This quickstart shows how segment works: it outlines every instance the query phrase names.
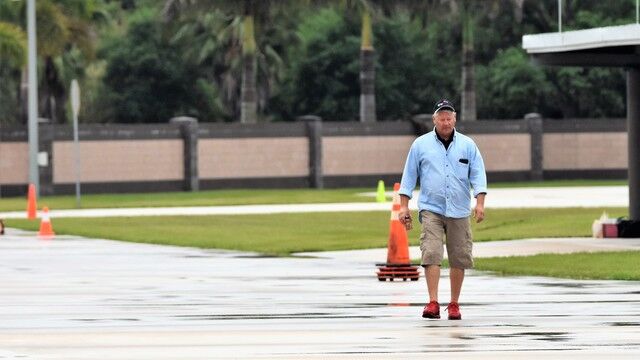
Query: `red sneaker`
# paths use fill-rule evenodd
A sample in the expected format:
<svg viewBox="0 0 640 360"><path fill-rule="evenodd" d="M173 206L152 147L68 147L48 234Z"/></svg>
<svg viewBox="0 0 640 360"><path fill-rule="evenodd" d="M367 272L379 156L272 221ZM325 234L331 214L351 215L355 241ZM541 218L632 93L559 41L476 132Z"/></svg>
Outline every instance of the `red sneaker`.
<svg viewBox="0 0 640 360"><path fill-rule="evenodd" d="M460 320L461 318L461 314L459 308L459 304L455 302L451 302L447 307L448 317L449 320Z"/></svg>
<svg viewBox="0 0 640 360"><path fill-rule="evenodd" d="M424 318L439 319L440 317L440 307L439 303L435 301L431 301L424 307L422 317Z"/></svg>

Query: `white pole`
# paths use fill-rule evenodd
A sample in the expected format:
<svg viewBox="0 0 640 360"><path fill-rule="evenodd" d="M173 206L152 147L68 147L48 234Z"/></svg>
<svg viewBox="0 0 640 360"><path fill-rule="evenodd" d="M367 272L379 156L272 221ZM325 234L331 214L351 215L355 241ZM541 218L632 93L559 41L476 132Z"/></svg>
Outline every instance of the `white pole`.
<svg viewBox="0 0 640 360"><path fill-rule="evenodd" d="M76 207L79 208L81 207L80 191L80 174L81 170L80 153L78 133L78 116L80 105L80 91L79 86L77 80L74 79L71 84L71 100L73 116L73 123L74 145L75 158L76 186L75 185L76 193Z"/></svg>
<svg viewBox="0 0 640 360"><path fill-rule="evenodd" d="M28 39L28 127L29 161L29 182L35 185L36 191L36 196L38 196L40 191L39 180L39 172L37 159L38 155L38 106L37 77L37 60L36 29L35 0L27 0L27 17Z"/></svg>

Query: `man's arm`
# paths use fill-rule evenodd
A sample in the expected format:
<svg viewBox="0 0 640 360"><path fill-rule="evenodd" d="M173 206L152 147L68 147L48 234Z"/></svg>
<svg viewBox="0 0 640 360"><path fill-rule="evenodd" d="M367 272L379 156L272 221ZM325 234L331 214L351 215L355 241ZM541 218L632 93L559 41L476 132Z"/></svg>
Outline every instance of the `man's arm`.
<svg viewBox="0 0 640 360"><path fill-rule="evenodd" d="M487 186L486 173L483 160L478 148L476 146L473 153L470 171L470 180L476 199L476 205L474 209L473 215L477 223L481 222L485 218L484 208L485 198L487 190Z"/></svg>
<svg viewBox="0 0 640 360"><path fill-rule="evenodd" d="M474 219L475 217L477 223L483 221L485 215L484 212L484 205L486 193L479 193L476 198L476 205L474 209Z"/></svg>
<svg viewBox="0 0 640 360"><path fill-rule="evenodd" d="M411 230L411 214L408 207L408 204L417 181L418 173L418 161L416 153L415 142L414 142L411 147L408 154L402 176L400 190L399 189L400 206L400 210L398 214L399 220L405 227L407 230Z"/></svg>

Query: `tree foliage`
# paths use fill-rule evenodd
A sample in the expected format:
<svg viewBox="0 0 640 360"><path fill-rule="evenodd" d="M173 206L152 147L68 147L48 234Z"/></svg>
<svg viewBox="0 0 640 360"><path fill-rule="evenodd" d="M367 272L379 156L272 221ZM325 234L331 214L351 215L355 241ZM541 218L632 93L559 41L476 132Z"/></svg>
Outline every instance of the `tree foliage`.
<svg viewBox="0 0 640 360"><path fill-rule="evenodd" d="M107 50L107 66L104 81L108 90L107 95L113 110L113 121L138 123L145 122L163 122L187 109L191 101L188 95L192 77L181 61L179 52L162 38L161 24L157 20L157 12L150 10L140 10L132 20L125 38L121 41L111 44Z"/></svg>
<svg viewBox="0 0 640 360"><path fill-rule="evenodd" d="M255 18L255 96L261 119L268 121L291 121L301 115L316 114L328 121L357 120L360 94L361 8L372 9L373 45L375 49L375 85L378 120L408 119L417 114L430 112L433 101L446 96L459 105L463 30L461 18L466 2L458 0L398 1L314 1L96 0L38 0L38 38L41 114L65 122L69 83L74 77L80 80L83 99L81 121L120 122L164 122L176 115L196 116L200 121L237 121L240 116L242 73L242 15L253 14ZM478 119L515 119L534 111L551 118L625 116L625 87L624 70L607 68L549 68L533 66L521 47L521 35L557 31L557 0L492 0L472 3L474 19L473 36ZM26 53L24 1L0 1L0 122L17 122L23 117L24 100L21 89ZM570 30L635 23L635 0L608 2L597 0L563 0L563 30ZM168 5L175 15L168 20L162 17Z"/></svg>
<svg viewBox="0 0 640 360"><path fill-rule="evenodd" d="M289 66L285 80L285 89L273 100L283 119L290 119L301 114L316 114L329 121L353 120L357 118L359 95L359 23L343 17L334 9L326 9L301 23L297 32L301 45L288 55ZM414 114L429 112L434 102L443 96L454 97L456 80L446 75L459 63L455 58L450 62L443 62L438 59L435 39L428 36L428 32L423 31L417 22L412 22L406 15L391 19L380 19L374 26L374 37L376 41L376 95L378 118L387 120L409 118Z"/></svg>

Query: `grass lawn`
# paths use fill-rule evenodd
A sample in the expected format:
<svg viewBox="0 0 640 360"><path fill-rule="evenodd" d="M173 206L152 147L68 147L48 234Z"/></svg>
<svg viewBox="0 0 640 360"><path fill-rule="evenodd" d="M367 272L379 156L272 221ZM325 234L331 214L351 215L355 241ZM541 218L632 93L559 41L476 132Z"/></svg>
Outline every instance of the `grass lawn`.
<svg viewBox="0 0 640 360"><path fill-rule="evenodd" d="M133 194L92 194L82 195L81 200L82 208L119 208L142 207L177 207L200 206L240 205L271 204L320 203L369 202L375 202L375 197L363 196L359 193L376 191L375 189L361 188L320 190L312 189L254 189L232 190L215 190L192 192L139 193ZM72 196L55 196L41 197L38 201L38 207L47 206L52 209L76 209L76 197ZM18 211L26 209L26 198L20 197L0 198L0 211Z"/></svg>
<svg viewBox="0 0 640 360"><path fill-rule="evenodd" d="M578 253L574 254L543 254L531 256L480 258L475 259L475 268L479 270L487 270L503 275L527 275L582 279L625 280L640 280L640 251L627 251L621 252Z"/></svg>
<svg viewBox="0 0 640 360"><path fill-rule="evenodd" d="M139 193L135 194L92 194L82 195L81 204L83 208L105 208L193 206L275 204L310 203L374 202L376 197L361 196L362 192L376 192L375 184L370 188L325 189L321 190L309 189L254 189L232 190L213 190L194 192ZM489 184L491 188L509 187L535 187L628 185L626 180L560 180L558 181L526 182L494 183ZM38 202L40 208L45 205L52 209L72 209L76 207L75 195L41 197ZM0 211L18 211L26 209L26 197L13 197L11 198L0 198ZM387 187L387 191L392 191L391 187Z"/></svg>
<svg viewBox="0 0 640 360"><path fill-rule="evenodd" d="M286 256L293 252L374 248L386 246L389 232L389 212L371 212L319 213L251 215L203 216L80 218L66 218L52 219L56 234L72 234L95 238L103 238L136 242L249 251ZM627 208L562 208L558 209L487 209L485 222L473 224L474 240L480 241L548 237L580 237L591 236L591 222L605 210L612 216L622 216L627 214ZM35 230L39 227L39 222L17 219L6 219L6 226ZM408 234L411 244L418 245L419 230L415 229Z"/></svg>

